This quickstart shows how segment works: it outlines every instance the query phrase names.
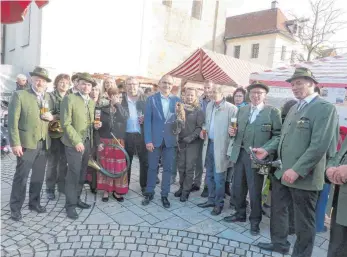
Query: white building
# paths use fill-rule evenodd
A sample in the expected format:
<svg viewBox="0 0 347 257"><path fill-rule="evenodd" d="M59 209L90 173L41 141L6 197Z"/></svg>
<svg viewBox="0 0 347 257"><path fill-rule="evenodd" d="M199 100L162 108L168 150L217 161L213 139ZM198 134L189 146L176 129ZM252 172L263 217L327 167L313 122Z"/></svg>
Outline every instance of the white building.
<svg viewBox="0 0 347 257"><path fill-rule="evenodd" d="M136 75L154 78L158 78L179 64L193 51L200 47L224 53L224 33L227 7L228 1L205 0L201 1L186 0L182 1L140 0L123 1L107 0L100 1L90 0L51 0L48 5L41 9L32 3L24 22L5 26L4 55L4 64L10 64L27 71L38 65L45 67L57 72L69 72L84 71L102 73Z"/></svg>
<svg viewBox="0 0 347 257"><path fill-rule="evenodd" d="M227 18L226 23L225 35L226 49L226 54L238 58L270 67L276 67L300 61L307 56L307 52L305 48L300 42L299 37L302 26L301 22L294 20L288 20L282 12L277 6L277 1L271 2L271 9L234 16ZM311 60L316 56L313 54Z"/></svg>

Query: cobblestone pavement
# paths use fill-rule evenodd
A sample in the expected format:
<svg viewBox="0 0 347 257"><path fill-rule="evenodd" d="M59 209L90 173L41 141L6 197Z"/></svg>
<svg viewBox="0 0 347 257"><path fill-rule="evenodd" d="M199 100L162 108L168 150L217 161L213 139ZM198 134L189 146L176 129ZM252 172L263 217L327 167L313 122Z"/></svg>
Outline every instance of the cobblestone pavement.
<svg viewBox="0 0 347 257"><path fill-rule="evenodd" d="M261 250L254 245L260 241L269 241L269 219L264 217L260 226L262 235L254 237L249 234L249 222L229 224L222 221L223 217L229 215L233 212L229 207L229 198L221 216L210 216L211 208L207 210L196 207L197 203L205 201L198 192L191 194L188 202L182 203L170 193L171 209L162 208L160 197L160 186L156 188L156 194L152 203L145 207L141 205L142 198L138 181L138 161L134 163L132 179L129 192L125 197L125 202L119 203L111 198L108 203L101 202L101 192L96 195L92 194L86 184L83 194L83 198L86 202L92 205L91 209L79 210L79 218L74 221L66 218L64 207L65 199L64 195L59 195L58 200L48 201L44 192L43 194L41 204L47 207L47 213L39 214L28 210L28 201L26 200L22 210L23 220L19 222L15 222L10 219L9 200L13 175L16 162L6 158L1 165L1 256L25 256L29 257L38 256L131 256L153 256L157 257L166 256L245 256L249 257L272 256L282 256L282 255ZM328 244L329 233L323 233L316 236L314 252L313 257L325 257ZM176 185L171 185L171 192L175 192L179 187ZM294 237L289 237L290 242L294 242Z"/></svg>

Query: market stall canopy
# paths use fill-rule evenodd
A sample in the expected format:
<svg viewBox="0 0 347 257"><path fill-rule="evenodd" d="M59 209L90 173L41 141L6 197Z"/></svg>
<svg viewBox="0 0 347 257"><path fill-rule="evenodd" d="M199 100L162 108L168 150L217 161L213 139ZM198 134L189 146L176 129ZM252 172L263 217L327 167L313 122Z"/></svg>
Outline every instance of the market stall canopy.
<svg viewBox="0 0 347 257"><path fill-rule="evenodd" d="M18 0L13 0L9 1L5 0L1 0L1 23L4 24L10 24L19 22L23 21L28 9L28 7L33 1L31 0L24 1ZM48 4L49 0L37 0L35 1L34 1L38 7L41 8L47 4Z"/></svg>
<svg viewBox="0 0 347 257"><path fill-rule="evenodd" d="M288 87L292 86L288 83L284 81L291 77L294 72L295 68L300 67L305 67L310 69L318 82L320 87L324 87L347 88L347 54L337 56L324 58L306 62L304 62L274 69L272 70L266 70L262 72L255 72L250 75L251 82L257 80L255 81L260 81L270 86Z"/></svg>
<svg viewBox="0 0 347 257"><path fill-rule="evenodd" d="M167 73L175 77L176 77L193 81L202 82L209 80L219 84L242 86L247 86L249 83L249 75L253 72L259 72L268 69L268 67L235 58L225 55L216 53L205 49L199 48L186 60L176 68Z"/></svg>

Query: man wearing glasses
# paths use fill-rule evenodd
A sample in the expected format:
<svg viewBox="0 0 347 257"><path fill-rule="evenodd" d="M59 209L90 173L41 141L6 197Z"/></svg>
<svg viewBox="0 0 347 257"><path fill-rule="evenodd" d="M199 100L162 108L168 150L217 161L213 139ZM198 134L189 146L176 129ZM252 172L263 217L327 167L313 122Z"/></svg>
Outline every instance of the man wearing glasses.
<svg viewBox="0 0 347 257"><path fill-rule="evenodd" d="M262 200L261 195L264 179L264 175L258 173L259 169L254 165L250 157L250 146L256 152L257 148L262 147L270 156L276 152L281 131L282 122L279 110L271 106L265 105L264 101L269 90L268 86L259 82L255 82L248 87L248 91L250 95L251 104L240 108L237 117L237 128L229 127L229 135L235 138L231 154L231 160L234 164L233 191L236 213L223 219L227 222L246 222L246 197L249 190L251 211L249 218L251 225L250 231L253 236L259 235L260 230L259 225L262 218Z"/></svg>

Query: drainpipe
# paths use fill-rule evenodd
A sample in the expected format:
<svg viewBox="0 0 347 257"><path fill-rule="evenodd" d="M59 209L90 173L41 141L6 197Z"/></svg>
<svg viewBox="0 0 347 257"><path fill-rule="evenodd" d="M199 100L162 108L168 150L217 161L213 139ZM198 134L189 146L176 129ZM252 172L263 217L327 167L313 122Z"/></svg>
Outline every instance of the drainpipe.
<svg viewBox="0 0 347 257"><path fill-rule="evenodd" d="M218 16L219 6L219 1L217 0L216 3L215 9L214 24L213 31L212 46L212 51L215 52L215 44L217 25Z"/></svg>
<svg viewBox="0 0 347 257"><path fill-rule="evenodd" d="M2 33L1 48L1 64L4 64L5 62L5 48L6 32L6 25L1 25L3 26L2 29L3 27Z"/></svg>
<svg viewBox="0 0 347 257"><path fill-rule="evenodd" d="M226 40L227 40L225 36L223 37L224 49L224 55L226 55L227 51L227 45Z"/></svg>

